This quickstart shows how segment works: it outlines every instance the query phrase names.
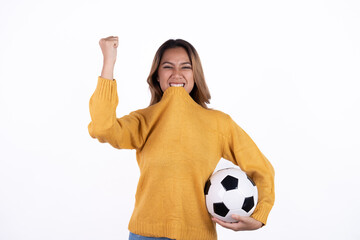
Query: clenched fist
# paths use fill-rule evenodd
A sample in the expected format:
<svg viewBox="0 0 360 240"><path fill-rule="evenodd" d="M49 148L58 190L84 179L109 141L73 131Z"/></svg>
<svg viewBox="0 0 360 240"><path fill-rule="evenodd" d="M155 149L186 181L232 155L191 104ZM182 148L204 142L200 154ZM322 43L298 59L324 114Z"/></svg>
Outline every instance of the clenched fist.
<svg viewBox="0 0 360 240"><path fill-rule="evenodd" d="M100 39L99 44L101 48L103 55L104 59L104 63L111 64L115 64L117 55L118 39L118 37L116 36L108 36L110 37Z"/></svg>

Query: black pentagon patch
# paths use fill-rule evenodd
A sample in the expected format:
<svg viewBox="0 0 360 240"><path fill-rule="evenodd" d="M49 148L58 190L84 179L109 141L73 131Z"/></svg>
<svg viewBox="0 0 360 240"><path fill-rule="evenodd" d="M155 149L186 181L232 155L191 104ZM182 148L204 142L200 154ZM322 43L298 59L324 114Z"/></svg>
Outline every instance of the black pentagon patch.
<svg viewBox="0 0 360 240"><path fill-rule="evenodd" d="M213 204L214 212L218 215L224 217L226 216L229 211L229 210L225 205L225 204L221 202L222 203L215 203Z"/></svg>
<svg viewBox="0 0 360 240"><path fill-rule="evenodd" d="M210 187L211 185L211 184L210 180L207 180L207 181L204 188L204 194L207 195Z"/></svg>
<svg viewBox="0 0 360 240"><path fill-rule="evenodd" d="M255 205L253 196L245 198L242 208L244 211L249 212L254 206Z"/></svg>
<svg viewBox="0 0 360 240"><path fill-rule="evenodd" d="M228 191L230 190L237 189L238 185L238 179L232 176L229 175L225 177L221 182L222 186Z"/></svg>
<svg viewBox="0 0 360 240"><path fill-rule="evenodd" d="M252 179L248 176L247 175L248 180L252 183L253 186L256 186Z"/></svg>

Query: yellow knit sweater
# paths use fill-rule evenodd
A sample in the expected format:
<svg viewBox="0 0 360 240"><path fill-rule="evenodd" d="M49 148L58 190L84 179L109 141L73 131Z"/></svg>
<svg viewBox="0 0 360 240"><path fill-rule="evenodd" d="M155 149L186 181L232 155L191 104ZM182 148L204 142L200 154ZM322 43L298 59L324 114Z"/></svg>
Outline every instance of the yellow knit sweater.
<svg viewBox="0 0 360 240"><path fill-rule="evenodd" d="M107 142L117 149L136 149L136 156L140 171L140 176L137 188L135 206L129 225L129 230L136 234L154 237L166 237L179 240L217 240L215 225L211 220L206 208L204 192L204 186L221 158L227 159L237 165L251 177L258 187L259 197L258 204L252 216L265 224L269 213L274 203L274 171L272 166L248 135L226 114L216 110L204 109L194 101L183 87L170 87L164 93L160 102L147 108L135 111L121 118L116 118L116 109L118 102L116 81L106 79L99 77L97 87L90 100L90 112L92 120L88 127L90 135L102 142Z"/></svg>

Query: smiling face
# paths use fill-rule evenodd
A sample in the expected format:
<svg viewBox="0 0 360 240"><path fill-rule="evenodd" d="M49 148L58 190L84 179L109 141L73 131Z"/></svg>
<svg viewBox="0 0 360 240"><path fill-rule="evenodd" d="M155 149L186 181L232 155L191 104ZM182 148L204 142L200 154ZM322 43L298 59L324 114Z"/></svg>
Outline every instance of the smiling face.
<svg viewBox="0 0 360 240"><path fill-rule="evenodd" d="M172 87L184 87L187 92L190 93L194 86L194 82L193 73L191 62L187 53L185 49L181 47L177 47L175 48L171 48L166 50L163 55L158 69L158 77L157 79L160 84L161 90L164 92L167 88Z"/></svg>

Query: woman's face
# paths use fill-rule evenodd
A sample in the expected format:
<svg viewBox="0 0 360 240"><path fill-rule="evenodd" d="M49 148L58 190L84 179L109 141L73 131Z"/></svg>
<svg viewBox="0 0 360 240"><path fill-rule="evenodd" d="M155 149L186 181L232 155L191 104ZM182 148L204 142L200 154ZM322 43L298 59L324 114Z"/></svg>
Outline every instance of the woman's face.
<svg viewBox="0 0 360 240"><path fill-rule="evenodd" d="M166 50L163 55L158 69L158 81L163 92L170 87L184 87L187 92L190 93L194 86L193 72L191 63L187 53L185 49L181 47L177 47L175 48L171 48Z"/></svg>

